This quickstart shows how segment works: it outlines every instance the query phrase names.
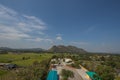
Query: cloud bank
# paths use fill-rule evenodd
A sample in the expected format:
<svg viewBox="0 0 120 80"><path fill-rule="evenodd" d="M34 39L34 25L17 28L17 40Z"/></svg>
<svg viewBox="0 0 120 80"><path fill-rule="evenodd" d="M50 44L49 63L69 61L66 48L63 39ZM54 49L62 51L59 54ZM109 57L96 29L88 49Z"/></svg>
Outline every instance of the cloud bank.
<svg viewBox="0 0 120 80"><path fill-rule="evenodd" d="M49 44L53 42L52 39L48 38L44 32L46 29L47 31L47 24L43 21L35 16L30 16L25 14L21 14L18 12L12 9L0 4L0 45L3 46L1 45L5 46L9 45L14 46L11 43L15 42L13 41L17 42L14 44L18 44L17 41L22 45L23 43L23 47L25 45L26 41L31 42L31 40L34 44L34 42L38 43L38 42L40 43L45 42L49 43ZM20 45L15 45L18 46ZM10 42L11 41L13 42Z"/></svg>
<svg viewBox="0 0 120 80"><path fill-rule="evenodd" d="M37 39L40 37L37 36L37 38L34 34L40 35L43 35L44 33L43 31L47 29L46 23L44 22L40 19L34 16L25 15L24 13L24 15L19 13L14 10L4 6L0 4L0 39L14 39L12 40L18 39L16 40L21 39L26 39L24 40L32 39L36 39L35 41L38 41L36 40L41 41ZM31 33L35 33L33 34ZM43 38L42 39L43 41Z"/></svg>

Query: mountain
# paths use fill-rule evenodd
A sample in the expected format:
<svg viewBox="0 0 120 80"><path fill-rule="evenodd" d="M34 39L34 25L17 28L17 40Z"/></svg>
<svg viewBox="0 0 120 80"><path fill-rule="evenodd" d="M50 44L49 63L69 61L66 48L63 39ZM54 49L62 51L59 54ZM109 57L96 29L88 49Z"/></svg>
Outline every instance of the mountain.
<svg viewBox="0 0 120 80"><path fill-rule="evenodd" d="M79 48L78 48L74 46L70 46L58 45L59 46L54 46L47 50L46 50L39 48L34 48L20 49L16 49L5 47L0 47L0 53L10 52L21 53L33 52L37 53L42 52L42 53L46 52L59 53L84 53L88 52L83 49Z"/></svg>
<svg viewBox="0 0 120 80"><path fill-rule="evenodd" d="M49 49L48 52L63 53L85 53L88 52L83 49L79 48L78 48L74 46L70 46L58 45L59 46L54 46Z"/></svg>
<svg viewBox="0 0 120 80"><path fill-rule="evenodd" d="M1 51L14 52L42 52L46 50L39 48L34 48L22 49L16 49L5 47L0 47L0 53Z"/></svg>
<svg viewBox="0 0 120 80"><path fill-rule="evenodd" d="M11 48L5 47L0 47L0 50L13 50Z"/></svg>

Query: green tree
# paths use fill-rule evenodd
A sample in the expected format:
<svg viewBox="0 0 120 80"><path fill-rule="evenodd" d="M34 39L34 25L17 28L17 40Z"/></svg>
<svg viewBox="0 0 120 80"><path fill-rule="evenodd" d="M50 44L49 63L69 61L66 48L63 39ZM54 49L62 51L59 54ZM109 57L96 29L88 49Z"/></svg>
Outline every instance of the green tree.
<svg viewBox="0 0 120 80"><path fill-rule="evenodd" d="M109 66L104 66L101 65L97 66L97 67L95 71L100 75L103 80L114 80L115 77L114 72L115 72L113 68Z"/></svg>
<svg viewBox="0 0 120 80"><path fill-rule="evenodd" d="M74 73L73 72L68 70L62 69L62 73L61 74L63 78L63 80L68 80L69 77L73 78L74 77Z"/></svg>

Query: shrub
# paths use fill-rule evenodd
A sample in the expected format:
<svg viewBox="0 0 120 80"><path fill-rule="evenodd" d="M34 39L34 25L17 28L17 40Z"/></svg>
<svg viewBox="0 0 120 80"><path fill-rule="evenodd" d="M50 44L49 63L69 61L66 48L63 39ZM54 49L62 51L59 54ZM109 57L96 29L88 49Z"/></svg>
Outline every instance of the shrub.
<svg viewBox="0 0 120 80"><path fill-rule="evenodd" d="M62 69L62 73L61 74L63 78L63 80L68 80L69 77L73 78L74 77L74 73L72 71L68 70Z"/></svg>

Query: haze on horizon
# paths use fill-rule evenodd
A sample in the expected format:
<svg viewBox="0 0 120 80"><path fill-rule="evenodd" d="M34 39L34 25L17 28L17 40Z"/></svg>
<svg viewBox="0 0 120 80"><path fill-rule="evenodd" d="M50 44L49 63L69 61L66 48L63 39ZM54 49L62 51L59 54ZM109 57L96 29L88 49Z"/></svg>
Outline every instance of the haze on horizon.
<svg viewBox="0 0 120 80"><path fill-rule="evenodd" d="M7 0L0 0L0 47L22 48L42 48L47 49L54 45L73 45L84 49L88 51L95 52L120 52L120 35L119 37L120 31L120 1L118 0L19 0L15 1Z"/></svg>

